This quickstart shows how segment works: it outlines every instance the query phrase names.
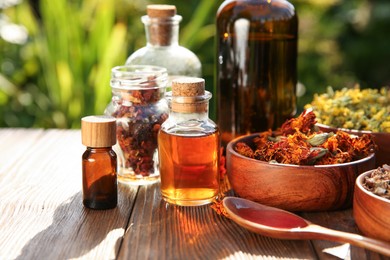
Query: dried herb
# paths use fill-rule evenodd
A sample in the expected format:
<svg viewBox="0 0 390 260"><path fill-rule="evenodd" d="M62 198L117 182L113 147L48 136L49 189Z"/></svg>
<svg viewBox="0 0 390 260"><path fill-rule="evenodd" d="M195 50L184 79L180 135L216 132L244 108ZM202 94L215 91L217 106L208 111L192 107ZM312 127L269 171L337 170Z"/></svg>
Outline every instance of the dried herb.
<svg viewBox="0 0 390 260"><path fill-rule="evenodd" d="M229 218L229 216L226 210L223 205L223 195L221 198L214 200L210 207L219 215L221 215L225 217Z"/></svg>
<svg viewBox="0 0 390 260"><path fill-rule="evenodd" d="M335 164L349 162L361 159L367 156L374 151L375 145L370 134L366 134L360 137L353 136L341 131L335 133L324 133L315 128L316 120L315 114L311 111L304 111L299 117L291 119L285 122L278 131L272 132L271 130L260 133L258 137L254 138L254 149L245 143L241 142L236 144L235 150L242 155L263 161L287 164L304 165L322 165Z"/></svg>
<svg viewBox="0 0 390 260"><path fill-rule="evenodd" d="M225 176L227 171L226 168L226 157L224 155L224 149L222 146L220 149L220 162L219 169L220 179L223 179Z"/></svg>
<svg viewBox="0 0 390 260"><path fill-rule="evenodd" d="M360 89L358 85L354 88L345 88L335 91L329 86L326 93L320 94L315 94L312 102L304 107L307 109L312 108L318 120L318 122L332 127L361 130L366 130L374 132L390 132L390 87L382 87L380 90L376 89Z"/></svg>
<svg viewBox="0 0 390 260"><path fill-rule="evenodd" d="M114 101L115 108L112 115L117 119L117 137L118 143L123 153L124 161L124 167L132 169L136 175L148 176L154 173L154 166L155 162L153 157L157 149L157 135L161 125L168 117L167 112L163 110L156 104L161 100L162 94L161 89L154 86L153 79L149 79L148 83L140 84L141 88L137 89L121 90L121 98Z"/></svg>
<svg viewBox="0 0 390 260"><path fill-rule="evenodd" d="M363 187L369 191L381 197L388 199L390 199L390 167L389 165L385 165L382 167L380 167L376 169L367 176L365 178L363 181Z"/></svg>

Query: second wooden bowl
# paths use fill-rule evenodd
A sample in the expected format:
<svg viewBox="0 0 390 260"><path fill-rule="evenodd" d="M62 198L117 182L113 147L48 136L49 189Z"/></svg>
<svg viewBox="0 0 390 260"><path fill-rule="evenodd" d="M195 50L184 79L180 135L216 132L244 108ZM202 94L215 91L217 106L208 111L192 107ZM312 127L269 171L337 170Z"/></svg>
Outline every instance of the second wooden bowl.
<svg viewBox="0 0 390 260"><path fill-rule="evenodd" d="M366 190L363 186L363 182L365 177L371 174L374 170L369 171L364 173L359 176L356 181L355 191L353 203L353 213L355 221L361 232L367 236L378 239L384 240L390 242L390 200L381 197L376 195L370 191Z"/></svg>
<svg viewBox="0 0 390 260"><path fill-rule="evenodd" d="M243 156L236 152L234 148L238 142L244 142L252 146L254 137L258 136L258 133L237 138L229 143L227 147L226 154L227 175L232 188L238 196L267 205L290 211L318 211L342 209L350 207L352 203L355 181L358 175L375 167L375 159L374 153L363 159L349 163L319 166L302 166L283 164L274 164L253 159Z"/></svg>

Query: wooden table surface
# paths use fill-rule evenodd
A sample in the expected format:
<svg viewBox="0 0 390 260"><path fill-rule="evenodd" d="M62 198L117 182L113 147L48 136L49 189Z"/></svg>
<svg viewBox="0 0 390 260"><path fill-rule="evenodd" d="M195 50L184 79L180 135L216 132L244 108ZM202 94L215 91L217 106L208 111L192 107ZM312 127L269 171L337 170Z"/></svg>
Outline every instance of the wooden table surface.
<svg viewBox="0 0 390 260"><path fill-rule="evenodd" d="M385 257L361 248L325 241L278 240L255 234L240 227L226 217L218 215L209 205L198 207L180 207L166 204L161 198L158 184L138 187L119 184L119 199L117 208L105 211L90 210L83 207L81 187L81 156L85 149L81 143L80 130L5 129L0 129L0 259L196 259L340 259L322 250L340 246L345 250L340 250L346 259L385 259ZM352 209L341 211L309 213L302 213L302 216L315 223L334 229L359 233L352 217Z"/></svg>

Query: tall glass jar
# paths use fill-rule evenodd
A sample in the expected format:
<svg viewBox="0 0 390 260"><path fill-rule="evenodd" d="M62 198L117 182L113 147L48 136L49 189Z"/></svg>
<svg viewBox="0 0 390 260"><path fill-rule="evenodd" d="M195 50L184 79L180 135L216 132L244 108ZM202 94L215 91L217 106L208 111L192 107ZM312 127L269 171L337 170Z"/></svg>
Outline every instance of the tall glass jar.
<svg viewBox="0 0 390 260"><path fill-rule="evenodd" d="M123 183L136 184L138 185L149 184L159 181L159 176L157 142L157 135L161 125L168 118L168 106L164 96L168 78L166 69L161 67L141 65L135 66L119 66L112 69L111 85L112 89L112 100L105 110L105 114L116 118L117 128L117 143L114 147L114 151L117 153L119 166L118 173L118 181Z"/></svg>
<svg viewBox="0 0 390 260"><path fill-rule="evenodd" d="M280 127L284 121L294 116L296 112L297 56L298 19L293 5L284 0L225 0L218 9L216 22L217 30L217 68L216 84L217 102L217 121L222 134L222 141L224 145L235 137L253 132L258 132Z"/></svg>
<svg viewBox="0 0 390 260"><path fill-rule="evenodd" d="M201 76L201 64L198 58L193 52L186 48L179 45L179 23L183 20L181 16L176 14L176 7L173 5L147 5L147 15L141 17L141 19L145 26L146 38L147 42L146 46L135 51L126 61L126 65L140 64L161 66L167 68L170 83L173 78L184 76L192 76L197 77Z"/></svg>

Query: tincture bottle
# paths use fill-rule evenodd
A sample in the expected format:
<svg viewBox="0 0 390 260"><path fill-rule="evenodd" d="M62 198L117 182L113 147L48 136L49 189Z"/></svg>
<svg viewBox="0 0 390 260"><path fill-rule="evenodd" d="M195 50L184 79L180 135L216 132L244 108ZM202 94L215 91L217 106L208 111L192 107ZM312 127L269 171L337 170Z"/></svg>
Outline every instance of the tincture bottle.
<svg viewBox="0 0 390 260"><path fill-rule="evenodd" d="M183 20L181 16L176 14L176 7L173 5L147 5L147 15L143 15L141 19L145 26L146 38L147 42L146 46L135 51L126 61L126 65L152 65L166 67L169 77L168 87L170 87L170 83L173 78L184 76L188 76L201 77L201 64L198 58L193 52L186 48L179 45L179 23Z"/></svg>
<svg viewBox="0 0 390 260"><path fill-rule="evenodd" d="M161 191L163 199L169 203L178 205L189 206L203 205L211 202L218 195L219 189L219 158L220 136L219 131L215 123L209 119L208 114L209 101L211 98L211 93L205 90L205 84L203 79L199 78L183 78L173 80L172 85L172 91L167 93L167 97L170 109L170 113L168 118L162 125L158 135L158 144L160 163Z"/></svg>
<svg viewBox="0 0 390 260"><path fill-rule="evenodd" d="M227 0L222 3L217 12L216 25L217 44L216 49L217 60L216 64L217 122L221 130L222 142L225 146L232 139L238 136L280 127L285 120L294 116L296 112L297 55L298 19L293 5L284 0Z"/></svg>
<svg viewBox="0 0 390 260"><path fill-rule="evenodd" d="M116 122L115 118L106 116L88 116L81 119L82 135L82 144L88 147L82 156L82 176L83 198L83 203L85 207L93 209L110 209L116 207L117 203L117 157L112 147L116 142Z"/></svg>

